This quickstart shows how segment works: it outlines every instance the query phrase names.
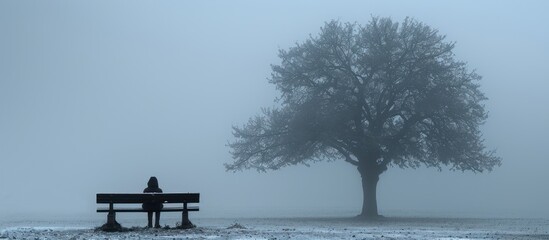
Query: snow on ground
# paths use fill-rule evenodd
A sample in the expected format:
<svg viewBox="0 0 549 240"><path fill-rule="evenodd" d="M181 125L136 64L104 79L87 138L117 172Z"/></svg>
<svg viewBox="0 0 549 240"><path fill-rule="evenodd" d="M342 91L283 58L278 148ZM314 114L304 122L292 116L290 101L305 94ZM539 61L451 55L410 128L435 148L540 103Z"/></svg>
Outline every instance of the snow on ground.
<svg viewBox="0 0 549 240"><path fill-rule="evenodd" d="M118 233L108 233L94 230L101 223L77 223L73 224L61 223L14 223L0 225L0 239L129 239L438 239L443 240L476 239L549 239L549 219L470 219L436 218L387 218L377 221L360 221L348 218L297 218L255 219L200 219L194 220L197 228L187 230L171 229L148 229L136 227L130 231ZM127 223L121 222L124 226L129 227Z"/></svg>

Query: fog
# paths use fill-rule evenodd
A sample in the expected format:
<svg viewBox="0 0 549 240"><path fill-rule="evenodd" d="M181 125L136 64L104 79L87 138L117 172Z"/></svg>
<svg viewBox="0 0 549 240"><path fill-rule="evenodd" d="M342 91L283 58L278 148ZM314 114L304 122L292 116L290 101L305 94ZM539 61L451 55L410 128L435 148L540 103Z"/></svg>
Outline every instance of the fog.
<svg viewBox="0 0 549 240"><path fill-rule="evenodd" d="M258 173L253 170L234 173L225 171L223 164L232 161L226 143L232 140L231 126L243 124L263 107L274 106L278 92L268 81L271 64L279 64L278 50L288 48L318 33L324 22L334 19L365 24L374 16L389 17L398 22L409 16L436 28L451 41L456 41L455 58L465 61L483 77L481 88L489 99L485 104L490 116L482 127L486 145L504 159L502 166L489 173L475 174L423 168L417 170L392 168L382 175L378 187L379 214L394 216L521 217L549 217L549 160L549 96L548 45L549 1L305 1L140 1L0 1L0 219L18 218L27 220L58 217L105 218L104 214L96 213L95 194L101 192L141 192L150 176L157 176L164 192L201 192L200 211L190 217L352 216L360 213L362 195L359 174L355 167L343 161L325 162L309 166L294 166L272 172Z"/></svg>

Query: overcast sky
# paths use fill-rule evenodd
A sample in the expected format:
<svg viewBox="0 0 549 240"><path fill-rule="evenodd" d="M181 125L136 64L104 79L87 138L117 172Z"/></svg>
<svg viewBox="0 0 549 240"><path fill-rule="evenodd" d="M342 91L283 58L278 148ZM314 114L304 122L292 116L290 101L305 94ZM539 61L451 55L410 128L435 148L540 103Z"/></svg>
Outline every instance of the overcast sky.
<svg viewBox="0 0 549 240"><path fill-rule="evenodd" d="M334 19L365 24L374 16L389 17L401 22L407 15L436 28L456 44L456 58L465 61L482 76L481 87L489 99L485 104L490 115L483 129L486 145L503 158L503 165L490 173L474 174L432 169L391 169L382 175L378 188L379 213L392 216L404 215L549 217L549 93L549 26L549 1L311 1L0 1L0 218L15 216L25 219L52 216L105 217L95 212L95 194L99 192L141 192L150 176L157 176L164 192L201 192L201 212L192 215L204 217L255 216L351 216L360 213L362 198L360 177L356 168L342 161L290 167L274 172L225 172L223 164L232 161L226 142L232 140L231 126L243 124L263 107L273 106L278 93L268 82L271 64L279 64L277 52L318 33L324 22Z"/></svg>

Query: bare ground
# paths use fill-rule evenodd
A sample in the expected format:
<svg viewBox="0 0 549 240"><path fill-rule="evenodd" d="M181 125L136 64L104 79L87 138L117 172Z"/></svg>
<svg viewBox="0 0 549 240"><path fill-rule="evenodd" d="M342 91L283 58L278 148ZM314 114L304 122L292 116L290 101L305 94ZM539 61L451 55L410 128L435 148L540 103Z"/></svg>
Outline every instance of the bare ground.
<svg viewBox="0 0 549 240"><path fill-rule="evenodd" d="M144 239L439 239L443 240L459 239L549 239L549 219L480 219L446 218L386 218L374 221L367 221L348 218L278 218L276 219L200 219L193 221L198 227L193 229L183 230L170 228L166 229L149 229L138 227L134 227L125 232L109 233L95 230L95 226L83 226L73 227L69 226L57 227L53 226L45 227L35 226L31 227L19 226L6 227L0 230L0 239Z"/></svg>

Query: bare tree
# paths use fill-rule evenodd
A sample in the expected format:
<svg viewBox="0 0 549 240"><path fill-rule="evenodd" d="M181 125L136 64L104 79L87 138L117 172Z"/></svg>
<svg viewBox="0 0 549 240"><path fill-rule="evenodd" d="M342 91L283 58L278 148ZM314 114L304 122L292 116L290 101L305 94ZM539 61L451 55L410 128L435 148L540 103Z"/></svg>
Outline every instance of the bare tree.
<svg viewBox="0 0 549 240"><path fill-rule="evenodd" d="M319 34L287 50L280 50L281 65L272 65L271 83L276 85L281 94L277 101L281 106L264 110L245 125L233 127L234 141L229 143L234 161L225 165L228 172L253 168L259 171L276 170L288 165L307 164L317 161L341 159L357 167L362 179L363 193L362 217L378 217L376 189L380 175L391 166L406 168L416 168L423 165L440 169L444 164L453 170L480 172L501 164L501 160L494 152L486 150L479 127L487 117L482 102L487 99L479 89L478 81L482 78L473 71L468 70L465 63L454 59L454 43L445 41L445 37L427 25L407 18L400 25L388 18L374 18L365 26L335 21L327 22Z"/></svg>

